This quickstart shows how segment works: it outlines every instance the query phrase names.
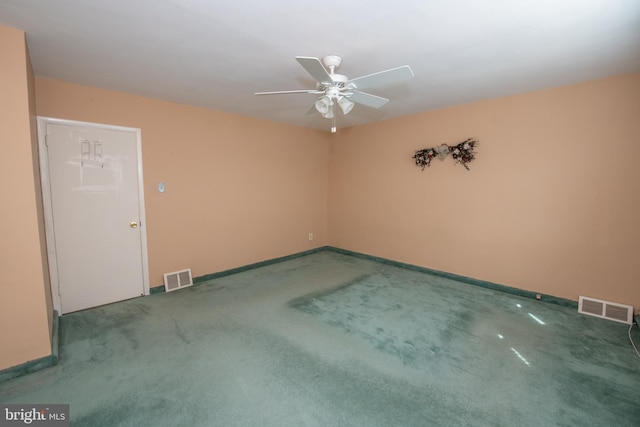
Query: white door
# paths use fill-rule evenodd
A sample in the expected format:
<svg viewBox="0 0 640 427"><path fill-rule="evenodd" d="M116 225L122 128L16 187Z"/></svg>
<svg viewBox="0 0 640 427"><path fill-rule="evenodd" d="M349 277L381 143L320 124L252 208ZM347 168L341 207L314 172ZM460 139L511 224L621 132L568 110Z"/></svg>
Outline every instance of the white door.
<svg viewBox="0 0 640 427"><path fill-rule="evenodd" d="M51 267L52 291L58 295L61 313L67 313L135 297L149 293L146 266L146 236L143 232L143 200L141 192L141 171L139 159L139 132L128 128L100 127L88 124L41 119L40 130L45 132L44 146L46 165L41 169L49 175L43 178L43 192L49 191L49 201L45 196L45 208L50 208L48 230L50 261L56 263Z"/></svg>

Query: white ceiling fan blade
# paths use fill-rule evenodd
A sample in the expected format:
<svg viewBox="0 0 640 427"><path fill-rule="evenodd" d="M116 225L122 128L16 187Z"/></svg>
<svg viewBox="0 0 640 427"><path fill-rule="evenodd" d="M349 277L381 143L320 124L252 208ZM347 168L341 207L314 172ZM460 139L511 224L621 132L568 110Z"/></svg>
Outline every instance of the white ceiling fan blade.
<svg viewBox="0 0 640 427"><path fill-rule="evenodd" d="M332 84L332 79L330 75L322 64L318 58L310 57L304 57L298 56L295 58L315 80L322 84Z"/></svg>
<svg viewBox="0 0 640 427"><path fill-rule="evenodd" d="M325 92L320 91L313 89L315 90L297 90L279 91L257 92L253 94L258 95L266 95L283 94L302 93L317 94L321 94Z"/></svg>
<svg viewBox="0 0 640 427"><path fill-rule="evenodd" d="M379 108L386 104L390 100L378 96L366 93L357 91L352 91L350 95L344 95L350 100L356 103L364 105L375 108Z"/></svg>
<svg viewBox="0 0 640 427"><path fill-rule="evenodd" d="M356 78L347 82L347 85L355 84L355 89L363 89L375 86L385 85L408 80L414 77L414 74L408 65L403 66L379 72Z"/></svg>

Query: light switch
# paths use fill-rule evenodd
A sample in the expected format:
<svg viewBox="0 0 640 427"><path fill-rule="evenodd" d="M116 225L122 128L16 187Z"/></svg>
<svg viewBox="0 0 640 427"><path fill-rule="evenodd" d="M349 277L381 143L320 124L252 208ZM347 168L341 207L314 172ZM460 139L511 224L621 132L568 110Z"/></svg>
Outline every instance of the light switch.
<svg viewBox="0 0 640 427"><path fill-rule="evenodd" d="M166 190L165 183L161 182L158 185L158 190L160 193L164 193Z"/></svg>

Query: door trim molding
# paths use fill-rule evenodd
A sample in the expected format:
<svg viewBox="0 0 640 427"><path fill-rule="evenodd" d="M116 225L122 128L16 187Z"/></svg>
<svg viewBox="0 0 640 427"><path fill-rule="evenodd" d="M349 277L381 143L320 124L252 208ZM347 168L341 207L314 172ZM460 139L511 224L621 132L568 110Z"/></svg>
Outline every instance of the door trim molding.
<svg viewBox="0 0 640 427"><path fill-rule="evenodd" d="M55 238L53 224L53 213L46 141L46 124L55 124L87 127L108 130L115 130L133 133L136 137L138 194L138 205L141 223L140 232L142 253L141 257L143 276L143 284L142 295L149 295L149 277L145 206L144 199L144 186L142 162L141 129L135 128L55 118L43 116L37 116L38 138L38 145L44 216L46 241L52 299L54 310L62 314L58 280L57 257L55 246Z"/></svg>

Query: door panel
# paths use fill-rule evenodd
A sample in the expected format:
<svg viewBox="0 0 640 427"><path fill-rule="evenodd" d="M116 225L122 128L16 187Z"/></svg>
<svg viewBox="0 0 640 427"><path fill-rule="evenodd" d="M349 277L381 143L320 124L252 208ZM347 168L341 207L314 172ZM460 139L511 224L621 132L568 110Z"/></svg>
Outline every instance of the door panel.
<svg viewBox="0 0 640 427"><path fill-rule="evenodd" d="M62 314L139 296L144 293L144 277L141 229L141 210L139 204L137 134L122 130L47 123L46 128L46 140L59 294Z"/></svg>

